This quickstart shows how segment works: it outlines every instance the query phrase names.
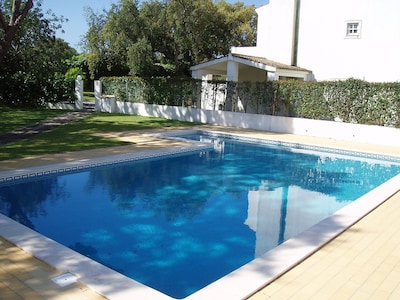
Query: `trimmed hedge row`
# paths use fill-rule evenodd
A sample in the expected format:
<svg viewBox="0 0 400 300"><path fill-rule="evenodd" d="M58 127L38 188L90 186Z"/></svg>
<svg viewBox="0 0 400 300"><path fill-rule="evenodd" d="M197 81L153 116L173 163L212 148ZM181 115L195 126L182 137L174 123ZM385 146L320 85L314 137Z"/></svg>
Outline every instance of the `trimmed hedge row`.
<svg viewBox="0 0 400 300"><path fill-rule="evenodd" d="M225 90L225 110L236 110L238 101L241 103L242 109L246 112L307 118L325 120L335 120L339 119L345 122L386 126L400 127L400 83L371 83L355 79L350 79L343 81L319 82L289 81L241 82L209 81L207 86L203 81L189 78L156 78L117 77L113 78L101 78L104 94L113 94L119 100L154 104L178 106L195 106L206 89Z"/></svg>
<svg viewBox="0 0 400 300"><path fill-rule="evenodd" d="M192 106L201 95L201 91L202 81L188 78L180 78L160 77L150 78L128 77L107 77L101 79L103 94L114 95L117 100L123 101L174 106Z"/></svg>
<svg viewBox="0 0 400 300"><path fill-rule="evenodd" d="M75 99L74 90L74 82L66 81L63 75L58 73L44 77L40 77L21 71L9 76L9 74L0 74L0 104L12 107L43 107L47 105L47 103L54 103L63 102L74 103Z"/></svg>

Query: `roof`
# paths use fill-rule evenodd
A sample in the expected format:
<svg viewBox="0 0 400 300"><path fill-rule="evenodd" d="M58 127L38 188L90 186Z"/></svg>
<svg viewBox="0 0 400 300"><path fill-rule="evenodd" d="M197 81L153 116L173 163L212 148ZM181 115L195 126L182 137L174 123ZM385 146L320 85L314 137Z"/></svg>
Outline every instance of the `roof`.
<svg viewBox="0 0 400 300"><path fill-rule="evenodd" d="M204 68L212 70L220 70L226 69L226 65L228 60L232 59L244 65L250 66L261 69L264 69L268 71L274 71L277 69L293 71L309 73L313 73L311 71L300 67L288 65L270 60L266 58L247 55L232 53L227 56L225 56L207 61L191 67L190 69L193 70L200 69Z"/></svg>
<svg viewBox="0 0 400 300"><path fill-rule="evenodd" d="M273 61L266 58L253 56L238 54L232 54L232 56L248 60L256 63L260 63L266 65L279 69L298 71L310 72L312 71L297 66L293 66Z"/></svg>

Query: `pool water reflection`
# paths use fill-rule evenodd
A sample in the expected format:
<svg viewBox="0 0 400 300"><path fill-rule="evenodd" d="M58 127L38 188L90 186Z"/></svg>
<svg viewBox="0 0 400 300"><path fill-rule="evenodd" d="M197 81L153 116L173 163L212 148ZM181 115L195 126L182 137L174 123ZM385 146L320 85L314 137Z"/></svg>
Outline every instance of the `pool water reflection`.
<svg viewBox="0 0 400 300"><path fill-rule="evenodd" d="M310 227L399 173L400 168L398 163L319 152L218 138L208 138L217 145L214 151L175 155L167 158L153 159L89 169L83 172L1 184L0 189L0 212L37 231L123 274L173 297L182 298L213 282Z"/></svg>

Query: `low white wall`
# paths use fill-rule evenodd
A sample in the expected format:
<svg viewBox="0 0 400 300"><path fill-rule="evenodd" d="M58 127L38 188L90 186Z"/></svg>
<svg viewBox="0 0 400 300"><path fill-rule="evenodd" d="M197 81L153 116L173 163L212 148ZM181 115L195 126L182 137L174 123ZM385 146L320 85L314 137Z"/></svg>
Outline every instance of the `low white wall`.
<svg viewBox="0 0 400 300"><path fill-rule="evenodd" d="M327 121L266 115L232 112L196 109L192 108L167 106L115 101L115 98L96 98L96 111L112 112L145 116L150 116L192 122L197 122L206 124L236 127L283 133L295 134L309 136L351 141L362 142L392 146L400 146L400 129L387 127L344 123L344 122Z"/></svg>
<svg viewBox="0 0 400 300"><path fill-rule="evenodd" d="M74 110L76 108L75 104L68 103L64 103L60 102L61 103L47 103L48 108L52 109L67 110Z"/></svg>
<svg viewBox="0 0 400 300"><path fill-rule="evenodd" d="M117 112L116 109L115 104L116 106L116 102L114 97L99 97L101 98L95 97L95 110L98 111L111 113L113 112ZM123 113L127 114L127 113L122 111L119 113Z"/></svg>

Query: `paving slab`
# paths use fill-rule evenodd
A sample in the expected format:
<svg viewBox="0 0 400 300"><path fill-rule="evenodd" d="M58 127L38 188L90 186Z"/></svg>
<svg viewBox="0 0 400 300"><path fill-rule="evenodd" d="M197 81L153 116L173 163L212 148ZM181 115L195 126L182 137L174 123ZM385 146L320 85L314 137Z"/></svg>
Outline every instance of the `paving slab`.
<svg viewBox="0 0 400 300"><path fill-rule="evenodd" d="M394 299L400 296L400 225L400 194L397 193L357 223L285 274L249 298L253 300L268 299ZM105 299L79 283L71 285L67 288L58 287L50 278L60 275L59 271L28 254L6 240L0 237L0 294L10 299ZM181 142L162 139L145 135L141 132L125 132L121 133L108 134L109 137L119 138L132 143L131 145L27 158L18 160L0 162L0 171L24 168L46 164L50 164L104 156L180 145ZM272 139L332 147L340 147L353 150L396 155L400 155L400 149L396 147L386 147L370 144L351 143L343 141L273 133L208 126L201 126L200 129L209 129ZM220 299L225 299L223 294Z"/></svg>

